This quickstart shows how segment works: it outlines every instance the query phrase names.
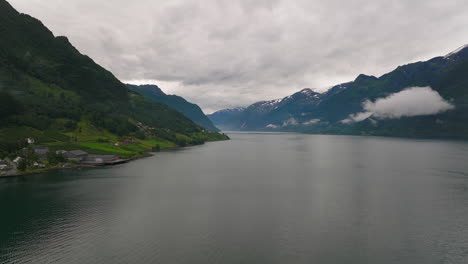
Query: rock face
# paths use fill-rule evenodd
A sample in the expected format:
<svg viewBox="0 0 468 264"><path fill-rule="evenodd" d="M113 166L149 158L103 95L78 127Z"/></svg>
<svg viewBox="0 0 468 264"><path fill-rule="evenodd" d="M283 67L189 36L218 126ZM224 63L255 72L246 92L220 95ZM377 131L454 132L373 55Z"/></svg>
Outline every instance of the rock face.
<svg viewBox="0 0 468 264"><path fill-rule="evenodd" d="M464 46L444 56L437 57L427 61L413 63L398 67L394 71L378 77L361 74L354 81L337 85L333 87L324 93L317 93L309 89L304 89L290 96L276 100L258 102L247 107L236 111L228 110L222 110L208 116L217 126L228 127L233 130L295 131L317 133L381 135L394 136L431 137L468 138L468 47ZM376 107L406 107L409 111L416 108L415 113L421 113L418 109L430 102L417 95L411 97L414 91L426 91L422 94L433 94L438 97L441 104L450 104L444 111L432 111L419 115L408 113L404 115L395 116L380 113ZM394 103L398 101L394 98L403 98L405 102L399 102L394 106L388 106L389 102ZM425 87L420 89L410 89L415 87ZM380 114L372 112L377 110ZM385 111L397 111L391 109ZM413 92L403 92L409 90Z"/></svg>

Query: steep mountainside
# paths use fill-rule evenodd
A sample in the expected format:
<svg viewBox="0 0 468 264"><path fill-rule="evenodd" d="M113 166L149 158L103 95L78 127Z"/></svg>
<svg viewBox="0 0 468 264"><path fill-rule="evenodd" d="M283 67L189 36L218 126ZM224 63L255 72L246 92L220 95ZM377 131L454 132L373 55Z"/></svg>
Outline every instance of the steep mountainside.
<svg viewBox="0 0 468 264"><path fill-rule="evenodd" d="M360 75L353 81L335 86L323 94L317 94L310 91L306 94L302 91L282 99L268 102L260 102L252 105L237 113L236 118L229 118L221 111L209 116L214 121L215 125L231 126L231 129L242 130L265 130L296 131L316 133L384 135L393 136L434 137L468 138L468 48L465 46L445 56L437 57L425 62L419 62L401 66L389 73L379 77ZM437 111L432 109L421 110L425 105L438 103L429 101L425 102L423 97L418 94L438 97L451 107ZM403 97L406 93L416 95ZM422 88L409 89L413 87L426 87ZM401 112L396 116L395 112ZM402 100L397 98L407 98Z"/></svg>
<svg viewBox="0 0 468 264"><path fill-rule="evenodd" d="M28 15L18 13L4 0L0 1L0 150L11 149L11 143L30 135L38 138L39 143L78 143L82 140L91 140L99 135L109 135L101 141L123 136L131 136L143 139L175 142L180 144L200 143L213 135L204 133L202 128L178 112L162 104L152 102L131 91L108 71L98 65L90 58L82 54L70 44L66 37L56 37L38 20ZM94 135L81 135L85 131L95 131Z"/></svg>
<svg viewBox="0 0 468 264"><path fill-rule="evenodd" d="M167 105L171 108L176 110L183 114L197 124L210 131L219 131L208 118L203 112L198 105L190 103L183 98L179 96L173 95L168 95L163 92L157 85L135 85L127 84L127 87L131 90L140 94L150 100L156 102Z"/></svg>

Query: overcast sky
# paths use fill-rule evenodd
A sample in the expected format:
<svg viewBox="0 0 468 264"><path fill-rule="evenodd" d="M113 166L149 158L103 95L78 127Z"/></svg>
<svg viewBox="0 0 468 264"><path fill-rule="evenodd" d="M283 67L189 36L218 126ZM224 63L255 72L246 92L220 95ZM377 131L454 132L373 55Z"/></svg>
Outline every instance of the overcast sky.
<svg viewBox="0 0 468 264"><path fill-rule="evenodd" d="M39 19L57 35L66 35L78 49L112 72L121 80L127 82L157 84L166 92L180 95L199 105L208 113L223 108L249 104L259 100L280 98L306 87L323 91L333 85L352 80L360 73L378 76L400 65L445 54L468 42L468 1L463 0L304 0L96 0L8 0L14 7Z"/></svg>

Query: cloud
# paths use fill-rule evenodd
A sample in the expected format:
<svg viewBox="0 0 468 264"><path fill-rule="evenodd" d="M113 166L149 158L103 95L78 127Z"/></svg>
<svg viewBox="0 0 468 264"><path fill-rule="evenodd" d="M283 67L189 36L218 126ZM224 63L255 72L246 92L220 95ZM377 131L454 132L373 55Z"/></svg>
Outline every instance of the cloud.
<svg viewBox="0 0 468 264"><path fill-rule="evenodd" d="M392 94L387 97L378 99L374 102L367 100L363 103L364 112L353 114L346 119L341 121L343 124L363 121L371 116L380 119L393 119L397 118L427 115L432 115L454 109L455 107L441 97L439 93L431 89L431 87L411 87L397 93Z"/></svg>
<svg viewBox="0 0 468 264"><path fill-rule="evenodd" d="M297 126L301 125L304 126L308 126L319 123L322 120L318 119L313 119L306 121L302 123L299 123L297 119L293 118L289 118L289 119L283 121L283 122L281 125L269 124L265 127L268 128L272 128L274 129L282 127Z"/></svg>
<svg viewBox="0 0 468 264"><path fill-rule="evenodd" d="M268 128L276 129L280 127L278 126L273 124L269 124L265 127Z"/></svg>
<svg viewBox="0 0 468 264"><path fill-rule="evenodd" d="M292 126L296 126L300 124L298 123L297 119L293 118L290 118L286 120L282 123L282 127Z"/></svg>
<svg viewBox="0 0 468 264"><path fill-rule="evenodd" d="M341 121L341 123L346 124L354 123L355 122L359 122L364 120L368 118L374 114L371 112L360 112L362 113L351 114L348 118Z"/></svg>
<svg viewBox="0 0 468 264"><path fill-rule="evenodd" d="M454 106L442 98L439 93L433 90L429 87L412 87L391 95L385 98L376 100L375 102L367 101L364 104L364 109L375 114L375 116L381 118L399 118L405 116L410 116L431 115L453 109Z"/></svg>
<svg viewBox="0 0 468 264"><path fill-rule="evenodd" d="M304 122L301 124L306 126L316 124L320 122L322 120L318 119L311 119L311 120Z"/></svg>
<svg viewBox="0 0 468 264"><path fill-rule="evenodd" d="M27 13L38 18L57 35L66 35L81 52L88 55L124 81L152 80L167 92L178 94L200 105L208 112L229 106L250 104L257 101L281 98L305 87L317 88L321 91L333 85L352 80L359 74L379 75L392 70L399 65L444 54L468 42L468 0L399 0L393 1L343 0L252 0L138 0L134 1L122 0L103 1L89 0L9 0L19 11ZM426 34L429 27L432 34Z"/></svg>

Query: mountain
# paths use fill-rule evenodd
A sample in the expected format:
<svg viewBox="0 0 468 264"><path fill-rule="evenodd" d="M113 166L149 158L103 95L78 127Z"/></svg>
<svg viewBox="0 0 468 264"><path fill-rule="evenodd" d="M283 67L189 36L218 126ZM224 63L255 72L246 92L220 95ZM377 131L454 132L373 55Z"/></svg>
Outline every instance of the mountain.
<svg viewBox="0 0 468 264"><path fill-rule="evenodd" d="M237 107L239 108L234 108L221 110L211 114L207 117L214 123L218 125L215 125L224 131L237 130L242 126L243 118L243 116L245 108L241 107Z"/></svg>
<svg viewBox="0 0 468 264"><path fill-rule="evenodd" d="M135 85L127 84L127 87L131 90L138 93L148 99L154 102L160 103L168 106L171 108L176 110L183 114L197 124L209 131L219 132L219 129L213 125L213 124L203 112L198 105L191 103L187 101L183 98L179 96L173 95L168 95L163 92L157 85Z"/></svg>
<svg viewBox="0 0 468 264"><path fill-rule="evenodd" d="M308 88L306 88L294 94L281 99L266 101L261 101L244 108L227 109L218 111L208 116L217 126L231 130L260 130L281 129L293 124L295 121L291 118L295 116L299 116L303 113L303 109L312 105L319 101L321 94L320 94Z"/></svg>
<svg viewBox="0 0 468 264"><path fill-rule="evenodd" d="M113 152L129 154L150 148L155 145L180 145L200 143L210 139L223 139L222 135L207 132L180 113L162 104L149 101L142 96L130 90L108 71L97 64L89 57L80 53L65 37L56 37L38 20L28 15L18 13L6 0L0 0L0 152L11 151L18 140L34 136L39 144L49 144L53 147L70 147L90 148L95 147L102 152ZM110 147L106 141L116 141L125 136L139 138L139 146L120 148Z"/></svg>
<svg viewBox="0 0 468 264"><path fill-rule="evenodd" d="M223 110L208 116L218 126L227 126L234 130L296 131L301 132L333 134L351 134L420 137L468 138L468 47L464 46L449 54L431 59L423 62L418 62L400 66L393 71L378 77L361 74L353 81L337 85L323 93L315 93L309 89L305 89L288 97L276 100L256 103L238 112L234 118Z"/></svg>

